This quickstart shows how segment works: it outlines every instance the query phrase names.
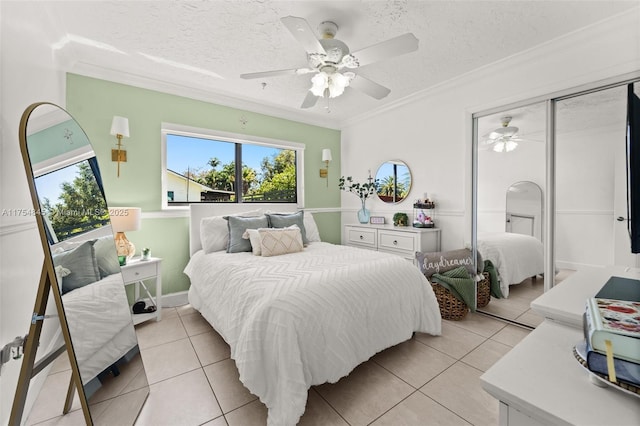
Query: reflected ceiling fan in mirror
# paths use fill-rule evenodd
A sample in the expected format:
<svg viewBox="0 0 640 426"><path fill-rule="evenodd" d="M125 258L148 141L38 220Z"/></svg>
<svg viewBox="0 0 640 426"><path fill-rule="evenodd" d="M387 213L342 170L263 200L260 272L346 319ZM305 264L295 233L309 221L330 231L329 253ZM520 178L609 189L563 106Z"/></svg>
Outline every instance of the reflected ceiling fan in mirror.
<svg viewBox="0 0 640 426"><path fill-rule="evenodd" d="M355 72L359 67L414 51L418 49L418 40L411 32L351 53L348 46L343 42L335 38L338 28L336 23L329 21L323 21L318 28L321 38L317 38L307 21L301 17L287 16L280 20L307 52L308 67L304 68L290 69L242 74L239 76L244 79L252 79L288 75L316 74L311 78L312 85L300 108L309 108L314 106L320 97L334 98L342 95L346 87L352 87L376 99L382 99L390 93L390 89L370 80Z"/></svg>
<svg viewBox="0 0 640 426"><path fill-rule="evenodd" d="M495 152L510 152L514 150L523 139L518 136L519 128L514 126L509 125L512 119L512 116L503 116L501 119L501 127L498 128L482 136L481 143L481 148L487 149L491 147Z"/></svg>

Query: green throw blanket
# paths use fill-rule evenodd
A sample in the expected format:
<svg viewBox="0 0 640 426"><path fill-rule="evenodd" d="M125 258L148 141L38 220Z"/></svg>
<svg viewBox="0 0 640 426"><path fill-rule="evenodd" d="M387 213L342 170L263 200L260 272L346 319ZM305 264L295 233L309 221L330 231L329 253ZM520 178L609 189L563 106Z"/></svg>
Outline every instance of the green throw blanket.
<svg viewBox="0 0 640 426"><path fill-rule="evenodd" d="M464 266L462 266L440 274L436 273L431 276L431 280L441 285L450 291L457 298L465 303L470 308L472 312L475 312L476 301L475 284L475 279L469 274Z"/></svg>
<svg viewBox="0 0 640 426"><path fill-rule="evenodd" d="M498 277L496 268L490 260L484 260L484 272L488 272L490 277L490 292L492 297L498 298L502 298L504 297L501 291L500 284Z"/></svg>

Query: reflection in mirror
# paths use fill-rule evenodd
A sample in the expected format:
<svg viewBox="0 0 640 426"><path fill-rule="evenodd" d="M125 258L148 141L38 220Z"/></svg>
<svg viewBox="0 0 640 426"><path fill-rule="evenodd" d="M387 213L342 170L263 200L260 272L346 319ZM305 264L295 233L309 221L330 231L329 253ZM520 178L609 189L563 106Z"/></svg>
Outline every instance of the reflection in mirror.
<svg viewBox="0 0 640 426"><path fill-rule="evenodd" d="M73 365L77 363L83 388L93 424L133 424L149 392L116 251L98 165L89 140L76 121L62 109L50 104L41 104L33 110L26 123L27 147L39 204L37 208L43 219L46 237L52 258L63 309L57 326L46 328L47 318L41 336L39 357L64 345L63 333L66 326L72 342L75 363L64 352L38 375L47 376L31 387L23 416L30 425L61 416ZM68 416L82 420L83 416L77 397Z"/></svg>
<svg viewBox="0 0 640 426"><path fill-rule="evenodd" d="M532 327L537 325L540 319L529 310L529 303L543 292L544 252L542 241L542 190L545 180L545 103L537 103L520 108L503 111L477 119L476 136L478 141L477 158L477 249L483 259L491 261L497 272L500 280L500 288L503 298L491 297L489 304L478 310Z"/></svg>
<svg viewBox="0 0 640 426"><path fill-rule="evenodd" d="M508 232L532 236L542 242L542 212L543 196L541 188L533 182L523 181L512 184L507 190L506 199L506 222L505 231Z"/></svg>
<svg viewBox="0 0 640 426"><path fill-rule="evenodd" d="M396 160L385 162L379 167L376 174L377 190L377 194L380 200L387 203L399 203L407 197L410 191L412 182L411 175L409 168L404 162Z"/></svg>

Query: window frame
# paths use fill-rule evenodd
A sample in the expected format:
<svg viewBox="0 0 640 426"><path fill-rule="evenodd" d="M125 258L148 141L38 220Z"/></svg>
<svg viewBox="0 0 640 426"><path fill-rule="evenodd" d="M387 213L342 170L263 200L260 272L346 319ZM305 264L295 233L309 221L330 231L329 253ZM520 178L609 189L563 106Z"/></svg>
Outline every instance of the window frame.
<svg viewBox="0 0 640 426"><path fill-rule="evenodd" d="M163 122L161 127L161 210L188 210L191 202L179 206L169 205L166 194L168 189L167 180L167 134L182 136L239 144L258 145L273 148L293 150L296 152L296 205L299 209L304 207L304 160L305 144L303 143L235 133ZM243 204L252 205L269 204L274 202L249 202L245 203L241 200L225 204ZM196 202L193 204L223 204L214 202Z"/></svg>

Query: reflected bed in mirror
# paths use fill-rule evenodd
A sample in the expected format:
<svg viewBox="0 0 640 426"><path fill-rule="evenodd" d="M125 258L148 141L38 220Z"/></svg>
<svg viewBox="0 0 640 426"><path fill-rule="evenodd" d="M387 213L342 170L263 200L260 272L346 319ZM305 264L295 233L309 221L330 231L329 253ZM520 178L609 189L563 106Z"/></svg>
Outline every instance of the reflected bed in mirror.
<svg viewBox="0 0 640 426"><path fill-rule="evenodd" d="M57 106L45 103L33 105L24 113L21 143L35 209L39 214L37 219L45 254L45 271L49 261L54 273L49 279L55 304L48 303L34 361L45 359L51 351L67 347L67 351L61 351L31 379L26 400L22 394L25 381L30 381L28 355L24 360L12 415L19 414L29 425L56 418L68 411L69 420L97 424L133 424L149 392L148 386L116 251L97 160L87 136L78 124L68 113ZM82 386L72 403L68 390L77 370Z"/></svg>
<svg viewBox="0 0 640 426"><path fill-rule="evenodd" d="M393 160L382 163L378 169L375 177L377 184L377 195L380 200L386 203L394 204L403 201L408 195L411 189L412 181L411 173L409 168L404 162L397 160Z"/></svg>

